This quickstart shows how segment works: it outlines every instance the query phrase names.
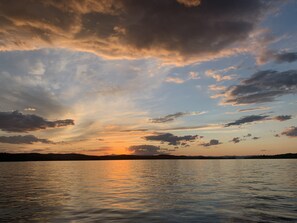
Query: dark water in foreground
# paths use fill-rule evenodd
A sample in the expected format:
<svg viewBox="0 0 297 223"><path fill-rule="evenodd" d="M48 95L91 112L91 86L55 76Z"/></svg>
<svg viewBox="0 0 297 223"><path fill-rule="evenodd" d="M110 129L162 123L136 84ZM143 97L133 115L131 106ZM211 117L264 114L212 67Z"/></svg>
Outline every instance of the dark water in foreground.
<svg viewBox="0 0 297 223"><path fill-rule="evenodd" d="M124 161L77 161L0 163L0 222L133 222L247 222L297 222L297 160L129 160Z"/></svg>

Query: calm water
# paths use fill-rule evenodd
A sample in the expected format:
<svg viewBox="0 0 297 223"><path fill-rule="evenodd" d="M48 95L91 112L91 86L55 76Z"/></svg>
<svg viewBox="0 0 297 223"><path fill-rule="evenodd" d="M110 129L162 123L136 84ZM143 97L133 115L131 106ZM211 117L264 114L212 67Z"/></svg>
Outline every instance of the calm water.
<svg viewBox="0 0 297 223"><path fill-rule="evenodd" d="M140 160L136 161L79 161L0 163L0 222L138 222L237 222L297 222L297 160Z"/></svg>

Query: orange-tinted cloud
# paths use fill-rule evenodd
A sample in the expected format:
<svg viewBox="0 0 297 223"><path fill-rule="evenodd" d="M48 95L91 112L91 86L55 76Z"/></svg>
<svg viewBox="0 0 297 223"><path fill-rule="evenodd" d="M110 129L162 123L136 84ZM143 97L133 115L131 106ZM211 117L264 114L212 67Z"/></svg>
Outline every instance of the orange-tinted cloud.
<svg viewBox="0 0 297 223"><path fill-rule="evenodd" d="M261 16L267 8L267 3L259 0L242 1L198 0L152 0L148 1L132 0L63 0L59 1L49 0L33 0L29 2L21 0L2 0L0 4L0 50L25 50L49 47L58 47L94 53L102 56L128 58L156 56L168 60L182 60L194 58L202 60L234 54L239 51L235 44L246 39L249 33L253 31Z"/></svg>

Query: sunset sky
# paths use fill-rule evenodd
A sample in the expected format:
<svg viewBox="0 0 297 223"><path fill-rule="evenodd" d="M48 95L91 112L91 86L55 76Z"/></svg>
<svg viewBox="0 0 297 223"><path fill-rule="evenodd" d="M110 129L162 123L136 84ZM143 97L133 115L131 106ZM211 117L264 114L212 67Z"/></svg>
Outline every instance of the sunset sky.
<svg viewBox="0 0 297 223"><path fill-rule="evenodd" d="M133 154L216 155L241 155L291 153L297 153L297 25L297 1L258 0L72 0L0 0L0 152L79 153L96 155L119 154Z"/></svg>

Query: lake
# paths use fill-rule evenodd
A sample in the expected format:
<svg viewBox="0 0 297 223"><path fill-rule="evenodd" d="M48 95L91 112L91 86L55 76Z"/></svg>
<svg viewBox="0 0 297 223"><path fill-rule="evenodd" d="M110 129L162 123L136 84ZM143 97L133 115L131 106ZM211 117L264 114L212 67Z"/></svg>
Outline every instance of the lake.
<svg viewBox="0 0 297 223"><path fill-rule="evenodd" d="M22 162L0 163L0 222L130 222L227 222L297 222L297 160L239 160L131 160L97 161L61 161L39 162Z"/></svg>

